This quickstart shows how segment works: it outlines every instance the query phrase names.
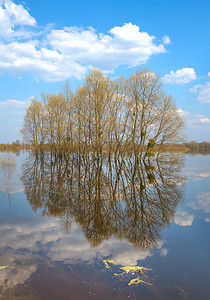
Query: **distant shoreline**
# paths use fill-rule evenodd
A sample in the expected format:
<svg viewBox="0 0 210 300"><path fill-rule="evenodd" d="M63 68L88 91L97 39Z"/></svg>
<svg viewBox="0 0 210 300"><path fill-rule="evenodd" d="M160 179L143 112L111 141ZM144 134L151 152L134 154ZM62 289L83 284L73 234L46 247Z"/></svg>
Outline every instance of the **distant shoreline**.
<svg viewBox="0 0 210 300"><path fill-rule="evenodd" d="M29 145L17 144L13 142L14 143L0 144L0 152L18 152L23 150L42 151L62 152L78 152L78 148L76 145L72 148L64 146L52 145L47 144L34 146L35 145ZM154 148L154 152L160 151L161 152L179 152L197 154L210 154L210 142L204 142L200 143L194 142L186 142L188 143L184 143L172 145L166 145L160 149L158 145L157 144ZM86 152L97 151L97 149L88 149L84 147L81 148L81 149L83 153ZM129 146L122 146L120 149L126 152L131 152L131 150ZM105 147L101 150L106 153L106 147ZM142 148L141 152L143 152L147 149ZM119 150L119 147L118 149L113 149L113 151Z"/></svg>

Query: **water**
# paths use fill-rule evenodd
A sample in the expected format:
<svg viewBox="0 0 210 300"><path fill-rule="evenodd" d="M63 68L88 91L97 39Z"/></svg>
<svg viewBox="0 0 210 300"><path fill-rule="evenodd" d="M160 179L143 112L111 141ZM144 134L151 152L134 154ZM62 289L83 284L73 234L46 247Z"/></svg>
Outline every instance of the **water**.
<svg viewBox="0 0 210 300"><path fill-rule="evenodd" d="M210 292L209 280L210 272L210 156L173 154L163 154L158 163L153 159L149 162L135 161L133 156L101 157L90 154L79 157L75 155L63 157L47 154L43 156L23 153L19 156L14 156L16 163L15 168L1 170L0 219L0 266L9 266L0 270L0 299L52 299L197 299L208 299ZM138 266L150 269L126 274L121 268L128 266ZM128 285L135 277L145 282ZM106 268L104 260L110 259L115 263L107 263L110 268Z"/></svg>

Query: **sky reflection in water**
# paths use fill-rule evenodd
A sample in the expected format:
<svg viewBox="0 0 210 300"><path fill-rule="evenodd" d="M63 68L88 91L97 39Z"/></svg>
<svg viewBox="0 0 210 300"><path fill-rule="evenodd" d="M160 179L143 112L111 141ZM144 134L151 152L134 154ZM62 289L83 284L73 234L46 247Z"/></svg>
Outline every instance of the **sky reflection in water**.
<svg viewBox="0 0 210 300"><path fill-rule="evenodd" d="M1 299L60 299L85 299L89 298L98 299L128 299L139 299L140 296L151 299L199 299L206 299L210 289L208 285L210 258L209 259L210 247L209 228L210 220L210 175L209 170L210 156L186 156L186 164L182 173L183 158L181 154L162 154L158 161L136 161L133 156L99 157L90 154L80 157L73 155L63 158L49 155L39 156L26 154L16 157L17 164L15 171L9 175L7 186L13 187L15 191L5 198L5 193L1 200L0 221L0 266L6 265L10 267L0 271ZM134 277L117 278L113 276L118 267L137 265L152 268L144 275L145 281L152 283L151 287L140 284L136 286L128 286L128 282ZM105 270L103 259L111 258L116 263L111 270ZM188 184L184 184L186 175Z"/></svg>

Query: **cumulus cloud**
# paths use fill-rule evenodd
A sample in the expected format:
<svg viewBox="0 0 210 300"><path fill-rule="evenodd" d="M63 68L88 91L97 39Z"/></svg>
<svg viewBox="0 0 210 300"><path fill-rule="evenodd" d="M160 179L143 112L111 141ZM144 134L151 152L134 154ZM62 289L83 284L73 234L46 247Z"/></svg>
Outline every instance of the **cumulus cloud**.
<svg viewBox="0 0 210 300"><path fill-rule="evenodd" d="M109 34L105 35L101 34L97 34L93 28L84 29L80 29L76 27L65 28L65 30L52 30L47 37L50 45L55 51L58 51L67 57L71 57L75 61L79 62L80 64L88 66L89 65L111 71L121 65L136 66L146 62L152 54L164 53L166 51L163 44L157 45L155 42L155 37L145 32L141 32L139 27L130 23L124 25L121 27L115 27L110 30Z"/></svg>
<svg viewBox="0 0 210 300"><path fill-rule="evenodd" d="M30 219L24 219L19 215L8 220L1 218L0 221L0 234L5 238L0 240L0 247L6 251L10 249L16 253L21 253L22 249L26 249L29 254L33 252L36 256L44 250L46 259L53 262L60 261L66 264L73 264L79 261L92 262L98 257L101 261L105 257L111 257L118 265L136 265L139 260L143 260L156 254L157 253L162 256L166 256L168 252L164 247L165 242L161 240L157 244L156 251L154 248L146 251L141 251L125 240L121 240L114 238L107 239L97 248L92 248L81 231L74 222L72 225L70 234L66 235L60 227L58 218L44 218L40 219L38 216ZM3 251L0 255L0 262L2 259Z"/></svg>
<svg viewBox="0 0 210 300"><path fill-rule="evenodd" d="M192 81L196 79L197 79L196 74L194 68L181 68L174 72L175 71L171 71L170 74L167 74L162 78L164 83L173 84L183 85Z"/></svg>
<svg viewBox="0 0 210 300"><path fill-rule="evenodd" d="M7 222L2 220L0 232L2 234L4 234L4 239L0 240L0 245L2 249L9 247L16 250L25 248L31 251L36 251L40 249L37 243L41 241L43 245L49 242L54 242L62 237L62 232L58 230L59 226L59 220L52 220L44 219L41 223L39 218L23 219L18 216L12 218Z"/></svg>
<svg viewBox="0 0 210 300"><path fill-rule="evenodd" d="M1 101L0 104L0 114L15 115L23 115L25 112L25 110L29 105L31 101L29 99L24 101L14 99L10 99L10 100Z"/></svg>
<svg viewBox="0 0 210 300"><path fill-rule="evenodd" d="M210 172L201 172L201 174L200 172L198 176L202 178L210 177Z"/></svg>
<svg viewBox="0 0 210 300"><path fill-rule="evenodd" d="M166 52L165 45L170 44L170 38L165 35L162 43L157 41L154 36L140 30L139 26L131 23L127 23L121 26L116 26L110 29L109 33L99 33L93 28L64 27L63 29L53 29L46 25L45 29L41 33L39 37L37 36L38 28L36 21L22 5L16 5L10 0L4 0L0 2L0 37L5 41L0 44L0 75L8 72L14 76L31 75L46 81L57 81L72 77L81 78L87 71L91 67L101 68L105 72L113 72L115 68L124 65L129 67L138 66L147 62L152 55L160 54Z"/></svg>
<svg viewBox="0 0 210 300"><path fill-rule="evenodd" d="M20 108L24 108L28 107L28 106L30 102L31 101L26 100L28 101L23 101L12 99L10 100L8 100L0 102L1 109L3 107L7 107L12 108L10 107Z"/></svg>
<svg viewBox="0 0 210 300"><path fill-rule="evenodd" d="M202 115L195 114L192 119L189 119L188 122L188 127L194 128L195 126L195 128L204 125L202 126L210 124L210 119Z"/></svg>
<svg viewBox="0 0 210 300"><path fill-rule="evenodd" d="M162 41L163 39L163 44L166 45L171 44L171 41L169 36L165 35L164 37L163 35Z"/></svg>
<svg viewBox="0 0 210 300"><path fill-rule="evenodd" d="M162 248L160 254L162 257L168 256L167 255L168 253L168 249L164 248Z"/></svg>
<svg viewBox="0 0 210 300"><path fill-rule="evenodd" d="M208 164L202 165L202 161L199 161L198 163L199 167L194 167L192 166L190 167L185 170L184 174L189 177L192 177L193 181L199 181L204 180L209 177L210 177L210 173Z"/></svg>
<svg viewBox="0 0 210 300"><path fill-rule="evenodd" d="M191 226L193 222L194 219L194 215L187 213L189 212L181 211L177 211L174 219L174 223L181 226Z"/></svg>
<svg viewBox="0 0 210 300"><path fill-rule="evenodd" d="M201 172L197 170L187 170L189 171L185 172L185 175L194 177L194 179L193 177L194 181L198 181L203 180L208 177L210 177L210 172L208 171L203 171Z"/></svg>
<svg viewBox="0 0 210 300"><path fill-rule="evenodd" d="M30 253L15 253L15 251L9 250L8 250L0 255L0 264L2 265L6 265L9 267L4 270L4 272L1 272L1 292L4 292L9 289L13 289L17 284L22 284L30 277L32 273L36 272L37 268L37 260L41 261L40 260L40 257L35 256Z"/></svg>
<svg viewBox="0 0 210 300"><path fill-rule="evenodd" d="M97 249L91 248L80 231L74 226L71 235L65 235L57 228L54 232L55 224L51 221L44 222L41 226L32 219L32 222L25 220L20 225L17 219L15 223L8 223L0 228L0 233L4 233L4 242L1 242L0 265L5 265L10 266L1 273L1 292L13 288L19 284L23 284L38 268L40 264L46 264L50 266L55 262L59 261L64 263L73 265L82 261L88 263L94 262L96 258L102 260L106 257L111 257L117 265L126 266L136 266L139 260L143 260L154 255L154 251L150 250L146 251L140 251L131 246L128 242L118 240L113 238L105 242ZM167 249L163 247L164 241L158 242L158 249L160 256L165 257L169 253ZM44 256L42 251L44 249Z"/></svg>
<svg viewBox="0 0 210 300"><path fill-rule="evenodd" d="M101 259L101 261L105 257L109 257L111 256L115 263L123 266L130 265L134 266L137 265L138 260L143 260L154 255L152 250L145 251L141 251L136 249L125 240L119 240L111 237L108 241L104 241L102 245L96 249L90 247L90 246L84 237L79 231L75 232L71 231L71 236L64 237L56 242L49 250L48 255L52 261L62 261L66 264L71 263L76 263L81 260L87 262L91 262L97 257ZM161 252L162 248L159 251Z"/></svg>
<svg viewBox="0 0 210 300"><path fill-rule="evenodd" d="M210 124L210 119L206 118L201 118L200 121L201 123L206 124Z"/></svg>
<svg viewBox="0 0 210 300"><path fill-rule="evenodd" d="M193 209L198 210L202 210L206 213L210 213L210 192L201 192L196 196L197 200L197 201L190 203L189 206L191 206Z"/></svg>
<svg viewBox="0 0 210 300"><path fill-rule="evenodd" d="M186 117L190 114L189 113L188 111L185 111L180 108L176 111L176 112L180 114L181 116Z"/></svg>
<svg viewBox="0 0 210 300"><path fill-rule="evenodd" d="M196 85L192 88L189 90L193 93L198 94L198 98L197 96L198 101L202 102L203 103L210 103L210 82L206 82L206 83L202 85L203 84Z"/></svg>
<svg viewBox="0 0 210 300"><path fill-rule="evenodd" d="M26 109L29 105L33 97L23 100L13 99L9 99L4 101L0 101L0 128L1 142L4 143L11 142L21 138L19 134L20 129L21 129ZM5 128L7 128L6 132Z"/></svg>
<svg viewBox="0 0 210 300"><path fill-rule="evenodd" d="M11 38L17 34L19 32L17 35L21 35L19 30L21 30L20 26L36 26L36 21L21 4L17 5L11 1L9 0L1 0L0 3L0 37L3 38L7 38L5 39Z"/></svg>

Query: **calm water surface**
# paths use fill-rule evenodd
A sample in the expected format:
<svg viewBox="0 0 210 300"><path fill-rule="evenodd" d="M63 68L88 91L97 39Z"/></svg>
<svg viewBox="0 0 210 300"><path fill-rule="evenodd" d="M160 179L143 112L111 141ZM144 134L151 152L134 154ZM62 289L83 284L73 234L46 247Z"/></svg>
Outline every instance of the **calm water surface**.
<svg viewBox="0 0 210 300"><path fill-rule="evenodd" d="M109 157L102 157L91 154L81 156L73 155L63 157L50 154L42 155L24 152L19 155L10 155L16 162L15 168L0 168L0 266L8 266L4 269L0 269L0 299L56 300L79 299L209 299L210 291L209 279L210 273L210 156L196 155L162 154L158 161L154 159L144 161L121 155ZM137 266L146 268L140 272L136 271L126 273L121 267L132 267ZM129 284L133 278L144 281L137 284ZM7 154L0 153L0 157L7 157ZM106 266L104 261L111 260L115 263L108 262Z"/></svg>

